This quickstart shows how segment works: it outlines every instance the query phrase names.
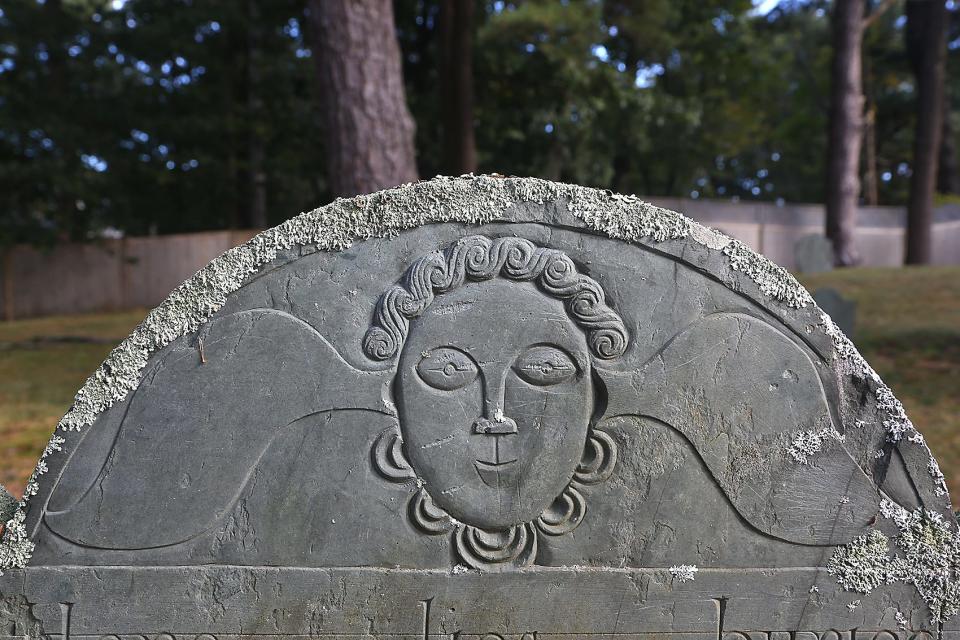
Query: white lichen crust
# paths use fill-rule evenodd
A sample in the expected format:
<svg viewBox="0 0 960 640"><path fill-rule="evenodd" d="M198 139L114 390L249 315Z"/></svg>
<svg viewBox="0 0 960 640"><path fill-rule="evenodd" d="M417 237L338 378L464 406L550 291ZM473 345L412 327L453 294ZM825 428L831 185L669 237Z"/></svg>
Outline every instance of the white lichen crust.
<svg viewBox="0 0 960 640"><path fill-rule="evenodd" d="M913 584L929 608L933 622L943 622L960 612L960 535L939 513L921 509L910 512L887 500L881 504L881 515L894 523L899 531L894 541L898 552L891 556L889 540L881 531L875 530L836 550L828 564L828 571L835 576L844 590L867 594L882 585L903 582Z"/></svg>
<svg viewBox="0 0 960 640"><path fill-rule="evenodd" d="M698 571L698 567L694 565L676 565L670 567L669 570L674 579L681 583L682 583L694 580Z"/></svg>
<svg viewBox="0 0 960 640"><path fill-rule="evenodd" d="M838 442L843 442L846 438L832 426L816 431L800 431L795 434L787 453L797 462L802 464L806 464L809 458L821 451L824 445L827 440L834 440Z"/></svg>
<svg viewBox="0 0 960 640"><path fill-rule="evenodd" d="M38 492L37 480L47 469L46 459L62 448L65 435L91 425L104 410L127 397L138 385L150 354L199 328L249 277L285 252L302 248L339 252L360 239L392 237L402 231L432 223L481 224L511 220L511 210L530 204L547 205L579 219L585 227L615 239L649 244L685 238L706 252L720 252L726 259L728 273L713 273L730 287L739 287L734 271L753 281L760 294L793 310L815 305L810 295L787 271L749 249L746 245L680 215L629 196L531 178L507 178L499 176L464 176L457 178L442 177L349 199L342 199L289 220L222 254L171 293L110 355L82 387L42 455L14 515L6 524L0 550L0 571L26 566L33 548L24 524L30 498ZM838 374L858 377L874 382L878 416L891 443L907 440L921 447L927 447L903 411L903 407L830 318L823 314L818 328L833 340L833 367ZM954 567L956 540L909 551L903 563L917 562L916 567L895 574L917 585L919 591L941 618L958 609L956 589L935 587L918 572ZM868 566L879 550L879 541L874 532L838 552L837 571L843 572L847 561L851 587L873 585L868 574L854 580L854 567ZM810 458L833 433L797 436L795 458ZM947 492L942 474L930 455L929 471L941 493ZM946 521L931 524L939 539L957 535ZM903 531L897 541L902 550L909 537ZM848 554L867 554L863 559Z"/></svg>
<svg viewBox="0 0 960 640"><path fill-rule="evenodd" d="M793 308L802 308L814 303L812 296L787 270L754 251L738 240L732 240L721 250L730 259L730 266L733 270L742 272L755 282L762 293L784 303Z"/></svg>

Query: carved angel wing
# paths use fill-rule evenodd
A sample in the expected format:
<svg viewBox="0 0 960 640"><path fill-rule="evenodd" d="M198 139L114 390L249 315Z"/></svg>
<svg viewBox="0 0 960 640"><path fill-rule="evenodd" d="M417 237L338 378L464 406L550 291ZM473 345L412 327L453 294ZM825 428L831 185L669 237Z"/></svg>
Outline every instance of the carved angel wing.
<svg viewBox="0 0 960 640"><path fill-rule="evenodd" d="M143 549L178 544L209 529L228 513L274 437L288 425L305 416L330 410L365 408L393 415L381 396L387 372L363 372L349 365L315 329L293 316L277 310L259 309L240 312L211 321L196 337L184 338L169 346L145 373L140 386L118 414L94 424L67 464L46 508L45 522L53 532L75 543L106 549Z"/></svg>
<svg viewBox="0 0 960 640"><path fill-rule="evenodd" d="M637 373L602 373L610 388L610 402L605 415L641 415L660 420L682 433L692 444L736 510L756 529L780 539L801 544L830 545L846 543L861 533L878 511L880 492L843 446L843 435L830 414L827 397L813 361L794 341L767 323L749 316L729 313L709 316L682 331Z"/></svg>

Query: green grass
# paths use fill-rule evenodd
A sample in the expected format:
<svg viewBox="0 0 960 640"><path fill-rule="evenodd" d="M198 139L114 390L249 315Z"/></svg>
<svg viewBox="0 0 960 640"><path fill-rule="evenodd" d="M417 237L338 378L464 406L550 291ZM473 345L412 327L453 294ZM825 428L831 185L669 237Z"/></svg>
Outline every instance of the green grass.
<svg viewBox="0 0 960 640"><path fill-rule="evenodd" d="M803 282L810 290L828 285L858 303L854 341L861 352L905 406L908 415L925 437L946 475L952 496L960 496L960 267L911 267L899 269L846 269L802 278Z"/></svg>
<svg viewBox="0 0 960 640"><path fill-rule="evenodd" d="M117 343L130 332L145 315L144 310L0 323L0 482L19 496L55 425L70 405L77 390ZM35 339L74 337L78 336L106 341L102 343L40 342Z"/></svg>
<svg viewBox="0 0 960 640"><path fill-rule="evenodd" d="M941 464L954 496L960 496L960 267L941 268L873 269L842 270L803 278L804 284L811 288L830 286L858 302L856 342L864 355L904 403L910 416L926 437ZM0 323L0 482L19 494L56 422L69 406L77 389L108 353L114 343L95 344L43 341L44 337L80 336L117 341L129 333L145 314L143 310L136 311Z"/></svg>

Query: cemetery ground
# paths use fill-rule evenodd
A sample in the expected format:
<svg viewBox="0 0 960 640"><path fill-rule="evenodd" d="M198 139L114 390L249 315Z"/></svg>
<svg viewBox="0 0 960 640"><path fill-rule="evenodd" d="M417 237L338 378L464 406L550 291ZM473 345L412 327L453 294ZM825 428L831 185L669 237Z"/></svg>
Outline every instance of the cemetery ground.
<svg viewBox="0 0 960 640"><path fill-rule="evenodd" d="M855 342L862 353L904 404L908 414L926 438L943 469L954 497L960 495L960 267L916 267L897 269L849 269L803 277L803 282L810 290L828 285L858 303ZM56 422L69 406L76 390L111 350L145 316L142 310L37 319L0 323L0 482L19 495Z"/></svg>

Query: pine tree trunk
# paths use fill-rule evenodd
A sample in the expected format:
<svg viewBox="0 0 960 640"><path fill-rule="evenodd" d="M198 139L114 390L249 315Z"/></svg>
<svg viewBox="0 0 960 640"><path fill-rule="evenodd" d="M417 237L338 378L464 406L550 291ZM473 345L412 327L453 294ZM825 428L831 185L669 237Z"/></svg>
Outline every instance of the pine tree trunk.
<svg viewBox="0 0 960 640"><path fill-rule="evenodd" d="M321 117L325 135L323 140L329 187L335 196L346 196L367 193L417 180L414 146L414 123L406 103L399 46L395 32L393 6L391 0L310 0L314 58L320 82Z"/></svg>
<svg viewBox="0 0 960 640"><path fill-rule="evenodd" d="M835 3L833 19L833 59L829 125L825 207L826 211L826 234L833 242L835 262L838 266L849 266L860 262L854 243L860 185L858 168L863 131L863 109L864 99L862 87L861 50L864 27L865 0L845 0Z"/></svg>
<svg viewBox="0 0 960 640"><path fill-rule="evenodd" d="M265 229L268 223L267 208L267 182L265 166L265 144L258 123L263 116L263 100L261 96L262 86L260 69L263 63L261 50L263 38L260 11L256 0L248 0L247 67L247 133L248 137L247 152L248 174L250 182L249 191L250 198L247 222L247 228Z"/></svg>
<svg viewBox="0 0 960 640"><path fill-rule="evenodd" d="M933 206L938 168L943 119L946 45L946 10L944 0L908 0L906 7L907 24L906 31L907 51L916 80L916 128L914 142L914 155L908 202L906 260L907 264L928 264L932 257L932 233Z"/></svg>
<svg viewBox="0 0 960 640"><path fill-rule="evenodd" d="M77 206L76 194L70 186L64 186L56 191L56 198L59 215L70 216L64 220L67 224L57 233L60 241L81 242L85 240L88 229L89 219ZM46 64L49 76L45 86L45 99L52 104L67 104L69 92L67 62L64 49L60 46L48 46L47 51L48 56ZM44 22L40 33L52 43L63 43L67 37L67 17L61 0L48 0L44 5ZM53 136L60 148L61 156L68 162L75 161L81 154L75 143L75 132L66 127L59 131L53 130ZM64 185L68 185L70 181L64 181Z"/></svg>
<svg viewBox="0 0 960 640"><path fill-rule="evenodd" d="M440 71L441 113L443 129L443 168L446 173L456 175L475 172L477 168L476 150L473 119L473 77L472 60L474 12L474 0L442 0L440 10Z"/></svg>
<svg viewBox="0 0 960 640"><path fill-rule="evenodd" d="M864 178L863 191L865 204L876 207L879 203L879 184L876 151L877 147L876 132L876 107L871 103L866 112L864 139Z"/></svg>

